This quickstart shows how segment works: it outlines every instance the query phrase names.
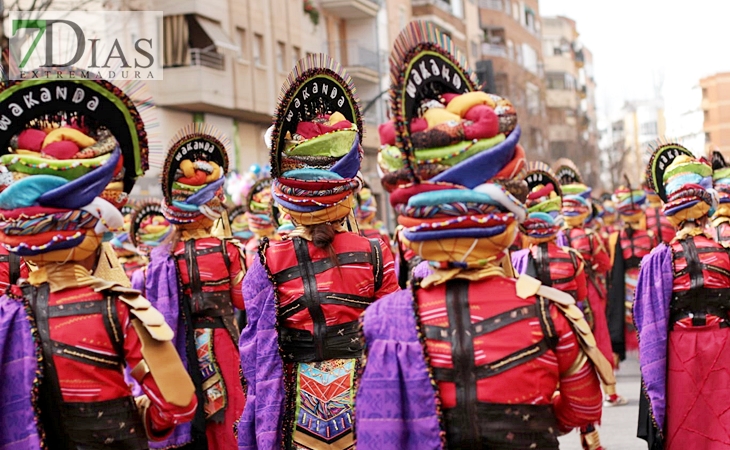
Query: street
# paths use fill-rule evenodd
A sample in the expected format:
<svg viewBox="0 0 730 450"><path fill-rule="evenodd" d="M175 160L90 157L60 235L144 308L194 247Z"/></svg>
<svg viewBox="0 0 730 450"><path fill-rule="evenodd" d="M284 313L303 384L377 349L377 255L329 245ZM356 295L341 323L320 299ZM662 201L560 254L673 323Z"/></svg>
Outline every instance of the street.
<svg viewBox="0 0 730 450"><path fill-rule="evenodd" d="M638 410L638 403L640 392L640 382L639 367L637 356L633 355L628 357L622 364L620 370L617 374L617 392L627 398L629 404L619 407L606 407L603 412L602 425L599 429L602 446L608 450L643 450L647 448L645 441L636 438L636 434ZM561 450L581 450L579 433L575 431L560 438Z"/></svg>

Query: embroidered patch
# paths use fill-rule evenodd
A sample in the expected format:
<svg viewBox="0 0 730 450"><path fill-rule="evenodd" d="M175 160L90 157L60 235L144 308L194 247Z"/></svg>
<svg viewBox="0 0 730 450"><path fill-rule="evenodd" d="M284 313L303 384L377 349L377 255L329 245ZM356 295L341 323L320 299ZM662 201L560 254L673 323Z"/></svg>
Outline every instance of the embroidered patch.
<svg viewBox="0 0 730 450"><path fill-rule="evenodd" d="M223 412L227 405L227 393L220 369L214 356L213 343L213 329L195 329L195 338L198 363L202 378L202 387L204 392L205 402L204 410L206 416L206 420L211 420L215 422L223 422Z"/></svg>

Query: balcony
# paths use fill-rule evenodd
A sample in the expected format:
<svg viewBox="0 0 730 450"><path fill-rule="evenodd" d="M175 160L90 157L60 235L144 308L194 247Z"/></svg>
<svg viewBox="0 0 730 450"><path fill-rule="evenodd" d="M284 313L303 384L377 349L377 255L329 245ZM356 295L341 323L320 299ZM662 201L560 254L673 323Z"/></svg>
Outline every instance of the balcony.
<svg viewBox="0 0 730 450"><path fill-rule="evenodd" d="M488 56L497 57L508 58L508 55L506 46L498 44L482 43L481 54L483 56Z"/></svg>
<svg viewBox="0 0 730 450"><path fill-rule="evenodd" d="M323 11L343 19L360 19L375 18L380 8L380 0L320 0L320 5Z"/></svg>
<svg viewBox="0 0 730 450"><path fill-rule="evenodd" d="M569 90L547 89L546 94L546 103L548 108L558 108L577 109L579 101L577 93L573 90Z"/></svg>
<svg viewBox="0 0 730 450"><path fill-rule="evenodd" d="M234 108L234 98L230 94L233 88L232 70L226 70L226 59L223 54L217 53L209 49L199 49L195 48L189 50L189 57L186 64L164 67L164 83L154 83L155 92L153 92L156 103L162 106L172 107L189 111L218 113Z"/></svg>
<svg viewBox="0 0 730 450"><path fill-rule="evenodd" d="M334 52L331 54L338 55L339 60L348 73L354 79L356 86L359 82L370 83L380 83L380 68L378 52L374 50L364 47L360 40L347 40L345 41L332 41L327 44L329 51Z"/></svg>

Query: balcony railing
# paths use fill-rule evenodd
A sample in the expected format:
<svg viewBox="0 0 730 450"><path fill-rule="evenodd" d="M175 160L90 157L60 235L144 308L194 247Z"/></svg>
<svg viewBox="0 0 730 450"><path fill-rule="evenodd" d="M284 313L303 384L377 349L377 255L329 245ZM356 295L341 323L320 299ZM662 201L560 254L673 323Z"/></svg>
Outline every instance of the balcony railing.
<svg viewBox="0 0 730 450"><path fill-rule="evenodd" d="M380 74L379 56L377 51L364 47L359 40L346 40L344 41L333 41L328 43L325 51L329 51L329 49L333 49L335 55L339 55L338 59L340 60L344 67L360 67L370 69Z"/></svg>
<svg viewBox="0 0 730 450"><path fill-rule="evenodd" d="M479 7L487 9L500 11L504 11L504 7L503 2L502 0L479 0Z"/></svg>
<svg viewBox="0 0 730 450"><path fill-rule="evenodd" d="M507 50L506 46L497 44L482 43L482 49L481 54L484 56L490 56L508 58Z"/></svg>
<svg viewBox="0 0 730 450"><path fill-rule="evenodd" d="M412 6L419 6L434 5L445 11L450 14L454 14L453 13L452 5L448 2L444 0L412 0Z"/></svg>
<svg viewBox="0 0 730 450"><path fill-rule="evenodd" d="M223 55L209 50L201 49L190 49L190 56L191 66L200 66L212 68L218 70L225 70L225 61Z"/></svg>

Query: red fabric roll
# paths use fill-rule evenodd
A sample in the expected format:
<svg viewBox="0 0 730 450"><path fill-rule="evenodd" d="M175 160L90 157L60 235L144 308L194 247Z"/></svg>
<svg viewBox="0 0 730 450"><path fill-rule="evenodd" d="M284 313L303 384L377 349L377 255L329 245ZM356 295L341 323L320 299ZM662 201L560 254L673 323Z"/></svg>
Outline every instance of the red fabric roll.
<svg viewBox="0 0 730 450"><path fill-rule="evenodd" d="M26 129L21 132L18 136L18 148L20 149L29 150L37 152L40 152L42 147L43 142L47 134L42 131L37 129Z"/></svg>

